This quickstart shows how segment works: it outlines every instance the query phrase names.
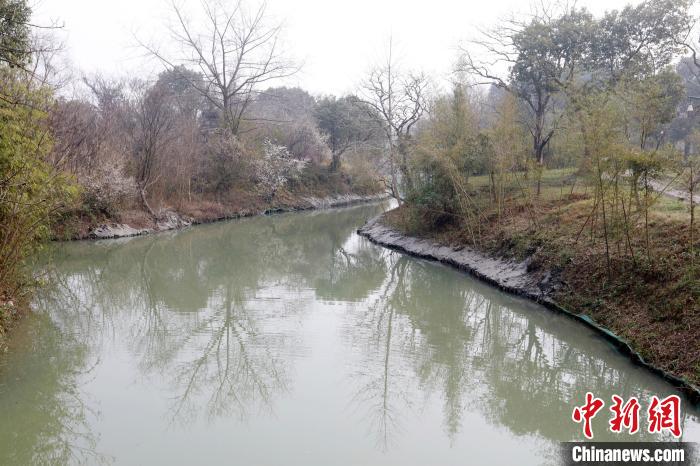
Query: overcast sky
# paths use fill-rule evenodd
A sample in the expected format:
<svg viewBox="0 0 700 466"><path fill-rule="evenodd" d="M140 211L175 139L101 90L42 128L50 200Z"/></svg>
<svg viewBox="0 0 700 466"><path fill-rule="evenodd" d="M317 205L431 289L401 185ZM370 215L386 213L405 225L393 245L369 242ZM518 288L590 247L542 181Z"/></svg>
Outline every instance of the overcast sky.
<svg viewBox="0 0 700 466"><path fill-rule="evenodd" d="M341 94L353 91L369 67L384 56L389 38L393 38L395 51L403 67L421 69L440 82L448 77L456 59L459 43L476 35L475 28L487 26L514 12L528 12L528 1L507 0L268 0L268 13L285 25L283 36L285 46L303 66L302 71L286 84L300 86L315 94L330 93ZM35 6L35 21L42 25L56 19L64 25L63 35L70 61L82 72L127 75L154 73L160 70L158 64L145 61L142 50L135 46L134 34L147 38L167 38L165 27L170 10L168 0L40 0ZM619 8L630 2L625 0L584 0L577 3L597 14L610 9ZM192 9L199 5L199 0L179 0ZM257 5L257 0L247 0L249 4Z"/></svg>

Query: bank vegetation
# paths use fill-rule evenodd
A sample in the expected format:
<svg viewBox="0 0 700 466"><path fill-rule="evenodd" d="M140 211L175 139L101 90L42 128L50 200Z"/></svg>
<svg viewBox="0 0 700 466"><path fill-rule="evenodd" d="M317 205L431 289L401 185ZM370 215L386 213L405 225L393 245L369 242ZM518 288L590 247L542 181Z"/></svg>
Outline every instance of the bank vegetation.
<svg viewBox="0 0 700 466"><path fill-rule="evenodd" d="M540 9L527 19L507 21L477 36L462 49L452 91L431 99L410 140L410 155L401 184L400 208L386 216L385 221L409 234L429 237L455 247L468 246L496 256L526 261L532 274L541 278L542 289L571 311L587 315L627 340L646 360L696 384L700 383L700 279L698 256L700 233L695 215L700 173L699 145L700 69L696 49L695 19L688 13L692 3L681 0L650 0L596 17L583 8Z"/></svg>

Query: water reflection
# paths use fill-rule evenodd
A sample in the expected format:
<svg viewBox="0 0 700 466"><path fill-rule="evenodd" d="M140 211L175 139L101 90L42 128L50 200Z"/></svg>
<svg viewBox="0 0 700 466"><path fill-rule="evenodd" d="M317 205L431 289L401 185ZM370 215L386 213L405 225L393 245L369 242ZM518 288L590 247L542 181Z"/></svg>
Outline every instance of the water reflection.
<svg viewBox="0 0 700 466"><path fill-rule="evenodd" d="M70 337L65 336L47 316L29 316L14 329L13 339L8 349L8 354L16 359L9 364L6 357L0 360L0 412L3 420L0 424L0 464L12 465L45 464L66 464L72 461L96 463L106 462L107 458L97 453L95 449L98 434L89 430L85 417L92 414L80 389L80 379L90 375L93 365L89 364L86 349Z"/></svg>
<svg viewBox="0 0 700 466"><path fill-rule="evenodd" d="M444 267L395 254L388 258L388 270L385 281L368 305L363 319L353 322L363 331L348 331L354 338L351 345L362 346L362 339L368 349L362 373L367 382L358 385L357 400L368 405L379 442L386 448L393 428L401 427L399 417L415 410L415 404L430 391L438 391L443 404L443 421L446 434L452 440L463 430L463 413L479 411L491 424L506 426L513 435L533 435L554 441L581 439L580 426L570 421L572 407L588 390L607 401L614 393L626 399L633 396L645 402L651 394L672 394L674 389L650 377L646 371L632 366L604 341L565 318L515 298L511 298L485 285L473 282L465 286L463 277ZM616 436L607 431L608 412L604 411L595 421L597 440L649 441L662 440L659 436L641 432L632 437ZM697 411L686 405L682 424L697 424ZM417 392L412 400L406 393L412 389ZM674 440L669 434L665 440Z"/></svg>
<svg viewBox="0 0 700 466"><path fill-rule="evenodd" d="M143 422L172 436L173 429L210 429L222 420L243 424L271 419L268 430L306 420L288 415L293 406L308 414L324 402L352 407L352 421L331 413L326 421L338 426L349 424L347 436L359 427L370 433L367 447L389 455L414 448L403 439L432 428L421 419L437 410L447 449L465 447L464 439L480 440L484 424L492 427L500 439L525 437L549 444L581 437L580 427L569 420L572 407L587 390L608 401L612 393L645 399L650 390L660 395L672 389L633 366L581 326L471 280L456 271L381 249L354 234L355 229L384 206L366 206L336 211L286 215L209 225L175 233L119 242L58 244L49 258L52 284L37 298L36 307L45 313L27 325L33 335L15 345L26 349L6 358L0 377L0 406L14 414L0 421L0 440L16 428L7 420L23 419L17 406L36 410L12 456L20 463L33 459L31 451L54 451L45 458L61 463L77 461L74 444L87 451L111 440L99 431L107 429L99 413L116 391L106 374L114 372L123 379L133 400L145 399L157 390L155 412L143 415ZM32 400L31 390L15 404L17 392L33 385L44 395L40 403ZM595 423L596 439L608 439L605 414ZM41 379L16 383L13 373L28 371ZM684 426L697 426L697 413L686 408ZM321 380L338 380L339 385L330 391L319 388ZM357 438L347 448L365 451ZM81 380L86 384L89 397L78 389ZM631 440L644 440L649 434L639 434Z"/></svg>
<svg viewBox="0 0 700 466"><path fill-rule="evenodd" d="M304 315L304 290L314 291L319 298L359 301L380 284L384 273L383 262L375 258L369 246L349 253L342 246L367 216L379 209L342 209L332 213L310 213L301 217L291 215L247 220L234 224L210 225L168 235L125 241L62 245L52 255L52 285L37 298L37 308L52 310L52 316L66 327L77 329L82 336L98 347L103 340L128 335L130 349L145 377L167 377L173 393L172 417L187 420L197 413L213 416L236 414L242 416L261 408L270 408L275 394L287 389L287 358L302 351L292 329L284 330L284 321Z"/></svg>

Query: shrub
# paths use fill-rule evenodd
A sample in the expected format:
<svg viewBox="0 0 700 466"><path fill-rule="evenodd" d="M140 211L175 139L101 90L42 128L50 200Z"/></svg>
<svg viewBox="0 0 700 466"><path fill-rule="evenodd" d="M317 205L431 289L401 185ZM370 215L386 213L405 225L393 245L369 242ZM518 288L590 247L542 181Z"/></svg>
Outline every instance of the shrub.
<svg viewBox="0 0 700 466"><path fill-rule="evenodd" d="M243 185L249 182L256 172L256 162L254 158L247 150L245 146L238 138L223 130L219 130L210 135L203 147L201 167L195 179L195 187L198 191L213 193L219 195L229 191L236 185Z"/></svg>
<svg viewBox="0 0 700 466"><path fill-rule="evenodd" d="M45 90L31 90L16 77L11 70L3 70L1 94L12 97L0 101L0 300L17 295L27 284L27 275L23 265L26 258L37 250L50 233L50 226L52 218L60 208L76 197L78 191L67 178L53 171L44 160L51 148L50 139L46 131L45 122L46 114L38 109L45 107L51 96Z"/></svg>
<svg viewBox="0 0 700 466"><path fill-rule="evenodd" d="M407 193L406 201L416 215L420 216L425 227L433 227L453 222L459 212L459 202L455 184L455 177L461 176L449 163L449 159L437 157L426 153L417 156L413 163L412 169L413 175L413 189Z"/></svg>
<svg viewBox="0 0 700 466"><path fill-rule="evenodd" d="M99 168L94 171L94 175L90 177L80 177L79 180L82 187L81 198L82 210L89 214L103 214L109 217L116 217L121 207L134 200L136 196L136 185L133 178L123 176L123 172L119 167L113 166Z"/></svg>
<svg viewBox="0 0 700 466"><path fill-rule="evenodd" d="M379 192L381 188L379 178L377 177L376 170L367 162L363 160L355 160L350 163L346 164L346 168L343 170L347 173L348 183L352 188L355 193L362 194L370 194Z"/></svg>
<svg viewBox="0 0 700 466"><path fill-rule="evenodd" d="M305 161L295 159L289 152L285 146L277 145L266 139L264 143L264 155L256 164L256 179L266 198L271 199L275 196L277 191L284 186L291 180L298 179L306 165Z"/></svg>

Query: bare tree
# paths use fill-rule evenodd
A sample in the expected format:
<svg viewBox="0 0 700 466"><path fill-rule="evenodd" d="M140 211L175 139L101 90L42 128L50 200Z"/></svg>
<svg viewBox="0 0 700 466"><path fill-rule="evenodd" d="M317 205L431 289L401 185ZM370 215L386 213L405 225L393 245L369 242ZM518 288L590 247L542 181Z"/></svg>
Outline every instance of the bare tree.
<svg viewBox="0 0 700 466"><path fill-rule="evenodd" d="M159 174L157 165L174 136L173 131L175 124L174 114L167 89L158 85L148 88L141 87L136 89L135 116L135 127L132 134L133 136L136 173L135 177L141 201L144 207L153 218L157 220L157 216L147 200L147 189L158 180Z"/></svg>
<svg viewBox="0 0 700 466"><path fill-rule="evenodd" d="M89 173L95 164L102 136L99 130L98 118L99 114L89 103L78 100L59 100L53 106L48 116L48 123L54 138L54 143L47 160L55 169L64 171L76 175L81 171Z"/></svg>
<svg viewBox="0 0 700 466"><path fill-rule="evenodd" d="M201 7L205 22L200 30L191 23L185 11L173 1L171 5L175 23L170 28L172 39L182 48L183 56L171 57L154 46L140 44L165 65L175 71L182 69L179 64L202 73L203 81L191 79L191 74L182 73L182 77L189 80L191 84L221 116L223 125L233 134L238 134L241 122L245 120L246 111L262 85L273 80L289 76L297 71L296 67L282 56L279 45L280 25L267 25L266 7L264 3L251 14L247 11L244 3L239 0L230 4L221 0L201 0Z"/></svg>
<svg viewBox="0 0 700 466"><path fill-rule="evenodd" d="M403 182L408 190L412 189L412 184L408 164L408 160L411 131L425 111L427 105L426 96L428 81L427 77L421 73L403 73L397 69L392 56L392 44L390 40L389 51L386 63L371 70L368 77L361 85L360 101L365 104L372 110L371 115L375 115L379 118L387 139L388 162L391 179L389 188L393 196L400 202L401 198L398 186L397 171L401 174Z"/></svg>

